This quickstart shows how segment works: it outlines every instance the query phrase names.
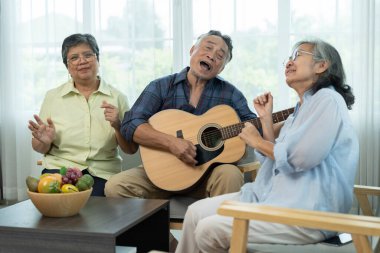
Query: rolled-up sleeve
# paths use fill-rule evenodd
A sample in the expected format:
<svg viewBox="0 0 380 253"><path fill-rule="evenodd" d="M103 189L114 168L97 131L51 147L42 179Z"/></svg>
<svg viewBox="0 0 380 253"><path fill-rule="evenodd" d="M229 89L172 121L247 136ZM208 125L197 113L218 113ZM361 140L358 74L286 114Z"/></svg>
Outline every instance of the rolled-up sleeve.
<svg viewBox="0 0 380 253"><path fill-rule="evenodd" d="M121 132L125 139L130 142L133 141L133 136L135 131L138 126L144 123L147 123L150 117L158 111L160 110L162 103L162 99L160 89L160 82L153 81L146 87L132 107L131 109L124 114L124 118L121 127Z"/></svg>

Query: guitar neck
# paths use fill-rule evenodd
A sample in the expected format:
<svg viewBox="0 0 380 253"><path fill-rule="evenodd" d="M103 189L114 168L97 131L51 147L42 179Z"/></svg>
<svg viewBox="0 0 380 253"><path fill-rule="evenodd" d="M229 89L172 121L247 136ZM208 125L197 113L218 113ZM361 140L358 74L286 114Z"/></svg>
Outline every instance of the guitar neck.
<svg viewBox="0 0 380 253"><path fill-rule="evenodd" d="M244 127L245 122L249 122L253 124L257 129L261 129L262 127L260 120L260 118L255 118L244 122L242 122L219 129L221 133L223 141L224 140L234 137L238 135ZM277 112L272 114L272 117L273 123L277 123L286 120L289 116L291 114L294 112L294 108L290 108L285 110Z"/></svg>

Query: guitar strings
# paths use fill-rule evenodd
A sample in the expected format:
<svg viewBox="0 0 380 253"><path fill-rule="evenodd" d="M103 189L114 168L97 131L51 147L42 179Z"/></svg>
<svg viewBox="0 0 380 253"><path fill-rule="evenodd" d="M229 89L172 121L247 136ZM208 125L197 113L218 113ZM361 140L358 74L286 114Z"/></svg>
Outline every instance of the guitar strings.
<svg viewBox="0 0 380 253"><path fill-rule="evenodd" d="M221 139L222 136L219 130L211 130L211 131L204 133L203 134L201 140L202 138L202 142L213 142L211 141L217 139ZM198 140L197 136L185 136L186 139L193 142L193 143L198 141Z"/></svg>
<svg viewBox="0 0 380 253"><path fill-rule="evenodd" d="M228 135L228 137L232 137L230 136L231 134L234 136L238 135L241 131L244 125L244 123L238 123L238 124L231 126L223 127L219 129L216 129L206 132L203 134L204 138L212 138L210 139L217 137L223 137L223 134Z"/></svg>
<svg viewBox="0 0 380 253"><path fill-rule="evenodd" d="M211 130L207 132L202 133L202 141L207 142L213 142L211 141L222 139L222 140L236 136L240 133L244 126L245 122L241 122L236 124L218 129ZM291 108L286 110L275 113L271 116L275 117L274 122L285 120L294 110L294 108ZM253 124L257 127L260 127L261 123L258 117L254 119L249 120L246 122L250 122ZM198 138L194 137L191 139L194 140ZM282 117L283 118L279 119L278 118L282 116Z"/></svg>

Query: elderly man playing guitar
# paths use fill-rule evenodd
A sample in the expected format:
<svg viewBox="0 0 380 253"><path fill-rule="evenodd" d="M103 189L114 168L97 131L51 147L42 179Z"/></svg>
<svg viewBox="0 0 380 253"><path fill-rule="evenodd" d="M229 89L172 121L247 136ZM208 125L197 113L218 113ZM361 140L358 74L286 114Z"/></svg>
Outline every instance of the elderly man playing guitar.
<svg viewBox="0 0 380 253"><path fill-rule="evenodd" d="M128 141L132 141L140 145L143 166L127 170L112 176L106 184L105 191L107 197L169 198L171 195L180 193L199 198L210 197L227 193L239 191L243 183L243 176L240 170L233 164L244 155L245 145L237 136L242 128L238 122L255 119L256 115L248 108L247 102L241 91L228 82L218 76L232 57L232 44L231 37L212 30L200 36L190 51L190 66L178 73L163 77L153 81L147 86L131 109L125 114L121 129L121 133ZM237 133L230 135L230 129L225 126L237 123Z"/></svg>

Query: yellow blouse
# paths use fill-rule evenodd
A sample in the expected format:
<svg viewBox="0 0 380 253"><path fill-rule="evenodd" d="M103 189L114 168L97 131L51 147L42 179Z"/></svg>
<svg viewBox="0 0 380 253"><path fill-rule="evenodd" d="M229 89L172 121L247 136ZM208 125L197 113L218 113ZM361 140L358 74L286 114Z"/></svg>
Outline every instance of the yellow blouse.
<svg viewBox="0 0 380 253"><path fill-rule="evenodd" d="M47 118L51 118L55 126L56 132L56 137L49 152L44 156L43 163L44 168L51 169L61 168L62 166L69 167L76 167L83 170L87 168L92 175L101 178L107 179L112 175L121 171L121 164L122 158L120 157L114 129L111 127L110 122L105 120L104 109L100 108L103 101L118 107L120 120L122 121L125 111L129 110L126 98L121 92L101 80L98 90L91 95L88 100L82 95L78 91L71 80L63 85L48 91L43 102L40 113L40 118L46 123Z"/></svg>

